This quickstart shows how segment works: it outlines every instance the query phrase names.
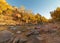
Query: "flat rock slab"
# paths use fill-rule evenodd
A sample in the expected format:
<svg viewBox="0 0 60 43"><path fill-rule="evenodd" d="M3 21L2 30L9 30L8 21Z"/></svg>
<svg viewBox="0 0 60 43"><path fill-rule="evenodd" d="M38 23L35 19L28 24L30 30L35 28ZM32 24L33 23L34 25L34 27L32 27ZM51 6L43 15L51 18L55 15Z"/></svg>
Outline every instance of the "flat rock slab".
<svg viewBox="0 0 60 43"><path fill-rule="evenodd" d="M13 37L13 33L7 30L3 30L5 31L1 31L0 34L0 42L3 42L8 40L12 38Z"/></svg>

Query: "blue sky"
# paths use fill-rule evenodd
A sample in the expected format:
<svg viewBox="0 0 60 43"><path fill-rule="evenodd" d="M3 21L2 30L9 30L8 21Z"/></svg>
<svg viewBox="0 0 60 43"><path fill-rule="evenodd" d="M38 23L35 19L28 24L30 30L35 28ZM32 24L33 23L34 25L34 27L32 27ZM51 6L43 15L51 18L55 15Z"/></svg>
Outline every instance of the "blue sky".
<svg viewBox="0 0 60 43"><path fill-rule="evenodd" d="M23 7L24 5L26 9L30 9L35 13L40 13L41 15L47 17L45 18L50 18L50 11L52 11L58 7L60 7L60 0L7 0L7 1L10 5L19 7L23 5Z"/></svg>

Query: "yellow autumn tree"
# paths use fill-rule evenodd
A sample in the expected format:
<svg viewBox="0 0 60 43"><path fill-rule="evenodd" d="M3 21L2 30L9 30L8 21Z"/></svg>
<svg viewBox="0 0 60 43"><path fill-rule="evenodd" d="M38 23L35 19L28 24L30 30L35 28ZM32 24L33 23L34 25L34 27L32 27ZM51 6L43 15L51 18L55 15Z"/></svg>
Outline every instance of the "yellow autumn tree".
<svg viewBox="0 0 60 43"><path fill-rule="evenodd" d="M51 12L50 13L53 20L54 21L60 21L60 7L57 8L57 9Z"/></svg>

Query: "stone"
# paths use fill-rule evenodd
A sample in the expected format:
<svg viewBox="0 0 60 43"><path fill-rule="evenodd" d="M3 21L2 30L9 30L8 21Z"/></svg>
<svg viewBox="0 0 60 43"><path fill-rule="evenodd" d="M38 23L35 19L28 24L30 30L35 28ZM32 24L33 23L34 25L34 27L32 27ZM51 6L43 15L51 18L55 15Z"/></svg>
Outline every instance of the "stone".
<svg viewBox="0 0 60 43"><path fill-rule="evenodd" d="M10 40L13 36L13 33L7 30L3 30L5 31L1 31L0 34L0 43L3 42Z"/></svg>
<svg viewBox="0 0 60 43"><path fill-rule="evenodd" d="M14 26L9 26L9 29L14 30L18 29Z"/></svg>
<svg viewBox="0 0 60 43"><path fill-rule="evenodd" d="M15 32L18 34L19 34L22 32L20 31Z"/></svg>

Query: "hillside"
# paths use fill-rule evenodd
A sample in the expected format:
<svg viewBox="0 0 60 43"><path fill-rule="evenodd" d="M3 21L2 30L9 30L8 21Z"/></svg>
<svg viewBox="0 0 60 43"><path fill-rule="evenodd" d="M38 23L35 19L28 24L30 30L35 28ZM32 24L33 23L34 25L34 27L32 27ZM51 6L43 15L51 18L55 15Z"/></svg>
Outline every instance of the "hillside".
<svg viewBox="0 0 60 43"><path fill-rule="evenodd" d="M18 25L31 24L37 24L49 22L48 21L45 17L40 15L39 13L35 14L30 10L26 9L24 8L26 7L20 6L22 7L18 8L14 6L9 5L6 1L7 0L4 0L0 1L0 25L13 25L20 24Z"/></svg>
<svg viewBox="0 0 60 43"><path fill-rule="evenodd" d="M9 12L10 14L9 10L12 10L12 6L9 5L6 1L7 0L0 0L0 25L9 24L10 24L9 21L11 22L15 22L11 19L13 17L7 16Z"/></svg>
<svg viewBox="0 0 60 43"><path fill-rule="evenodd" d="M38 13L35 14L32 10L28 9L27 10L24 6L20 6L19 8L15 6L10 5L5 1L7 0L0 0L0 43L60 43L60 7L56 7L58 8L56 9L55 10L50 12L50 14L51 18L49 19L45 18L45 17Z"/></svg>

